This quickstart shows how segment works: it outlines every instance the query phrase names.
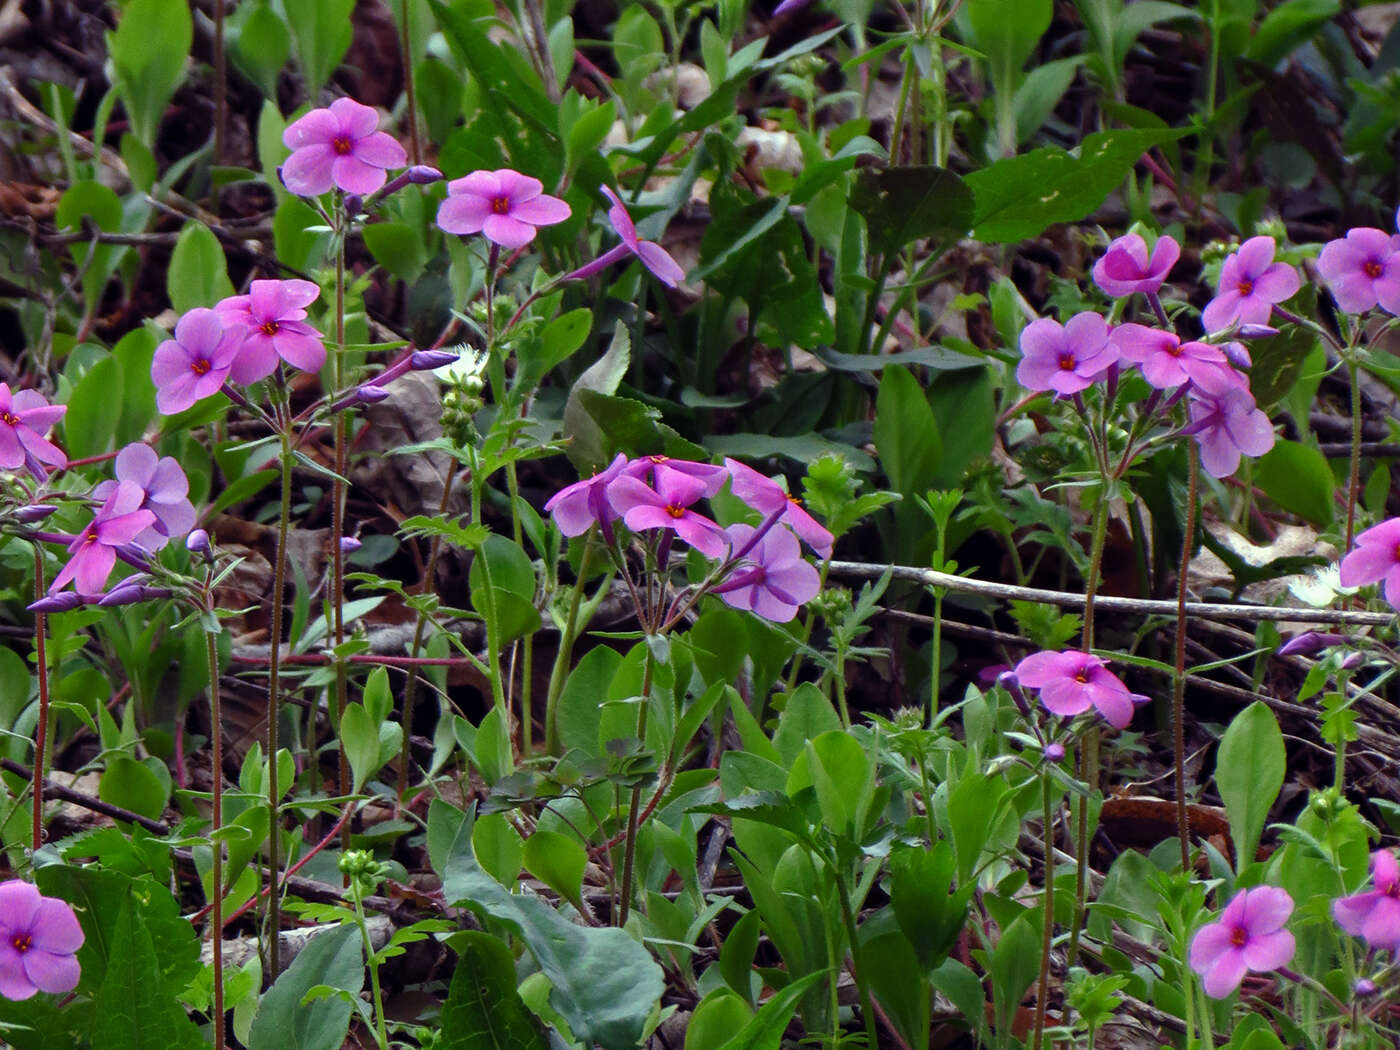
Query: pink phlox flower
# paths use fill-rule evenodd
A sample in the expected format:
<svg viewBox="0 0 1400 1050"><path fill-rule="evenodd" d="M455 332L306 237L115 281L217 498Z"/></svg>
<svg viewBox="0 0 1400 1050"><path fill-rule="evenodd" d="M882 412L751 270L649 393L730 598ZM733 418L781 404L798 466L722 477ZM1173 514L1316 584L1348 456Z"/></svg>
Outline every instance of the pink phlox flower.
<svg viewBox="0 0 1400 1050"><path fill-rule="evenodd" d="M732 458L725 458L723 467L730 473L732 493L750 507L766 516L782 511L779 521L788 526L822 558L830 558L834 542L833 535L805 510L798 499L792 496L774 480Z"/></svg>
<svg viewBox="0 0 1400 1050"><path fill-rule="evenodd" d="M140 507L156 516L152 525L136 536L133 541L147 550L156 551L165 546L170 539L187 535L197 521L194 508L188 497L189 485L187 477L177 460L172 457L159 457L155 451L143 443L133 443L123 448L116 457L114 467L115 480L102 482L94 490L94 497L104 500L114 493L121 482L128 482L139 487L144 497Z"/></svg>
<svg viewBox="0 0 1400 1050"><path fill-rule="evenodd" d="M622 473L628 461L624 454L619 453L608 467L599 473L561 489L545 505L545 510L551 513L562 534L569 537L581 535L594 525L614 521L620 516L608 500L607 486Z"/></svg>
<svg viewBox="0 0 1400 1050"><path fill-rule="evenodd" d="M1232 475L1238 467L1242 453L1254 458L1263 455L1273 447L1275 439L1273 427L1267 415L1256 407L1254 399L1247 389L1235 387L1218 394L1192 392L1189 408L1191 421L1180 433L1194 436L1199 444L1202 467L1215 478L1223 478Z"/></svg>
<svg viewBox="0 0 1400 1050"><path fill-rule="evenodd" d="M138 484L122 480L108 495L88 526L74 538L68 549L69 558L50 586L49 593L56 593L73 580L77 593L84 595L95 595L102 591L116 561L116 548L134 542L139 535L155 523L155 513L141 508L146 494Z"/></svg>
<svg viewBox="0 0 1400 1050"><path fill-rule="evenodd" d="M216 393L227 379L244 340L245 332L242 325L227 324L214 309L196 308L188 311L177 322L173 339L166 340L157 347L151 365L151 378L157 389L156 400L158 410L164 415L172 415L190 408L195 403Z"/></svg>
<svg viewBox="0 0 1400 1050"><path fill-rule="evenodd" d="M639 239L633 220L619 196L608 185L601 185L600 190L610 202L608 217L610 222L622 241L621 247L637 257L652 274L669 287L677 287L686 273L669 253L655 242Z"/></svg>
<svg viewBox="0 0 1400 1050"><path fill-rule="evenodd" d="M695 461L676 459L663 455L640 456L627 464L624 472L629 476L648 482L653 480L657 468L663 467L692 477L704 483L703 495L708 498L719 492L730 474L725 467Z"/></svg>
<svg viewBox="0 0 1400 1050"><path fill-rule="evenodd" d="M1112 726L1122 729L1130 723L1135 703L1146 702L1147 697L1133 693L1109 670L1103 659L1080 651L1043 651L1024 658L1015 668L1015 675L1022 686L1039 690L1041 702L1054 714L1072 718L1093 706Z"/></svg>
<svg viewBox="0 0 1400 1050"><path fill-rule="evenodd" d="M339 98L328 108L315 109L288 125L283 134L283 144L294 151L281 168L282 180L289 190L301 196L318 196L336 187L348 193L366 195L378 190L386 181L386 169L407 166L407 155L401 144L388 134L377 130L379 117L374 109L347 98Z"/></svg>
<svg viewBox="0 0 1400 1050"><path fill-rule="evenodd" d="M1388 951L1393 953L1400 952L1400 867L1391 851L1380 850L1372 853L1370 865L1374 889L1335 900L1332 909L1334 918L1347 933L1363 938L1371 949Z"/></svg>
<svg viewBox="0 0 1400 1050"><path fill-rule="evenodd" d="M1235 324L1264 324L1270 319L1274 304L1285 301L1297 292L1300 286L1300 279L1296 269L1286 264L1273 262L1276 247L1274 239L1268 236L1257 236L1245 241L1238 250L1225 259L1222 265L1217 294L1203 310L1202 321L1206 331L1212 333L1224 330Z"/></svg>
<svg viewBox="0 0 1400 1050"><path fill-rule="evenodd" d="M1292 934L1283 928L1294 908L1294 902L1285 890L1267 885L1241 891L1227 905L1216 922L1205 925L1192 938L1189 950L1189 965L1203 980L1206 993L1212 998L1223 999L1236 989L1246 972L1266 972L1286 965L1295 953L1295 942Z"/></svg>
<svg viewBox="0 0 1400 1050"><path fill-rule="evenodd" d="M11 1000L27 1000L39 991L51 994L64 994L75 990L81 976L80 965L74 955L84 943L84 934L71 906L61 899L44 896L32 885L17 878L0 884L0 995Z"/></svg>
<svg viewBox="0 0 1400 1050"><path fill-rule="evenodd" d="M52 405L37 391L24 389L12 392L8 384L0 381L0 467L11 469L27 466L39 482L47 476L40 463L62 468L68 464L65 453L47 439L48 432L66 413L67 405Z"/></svg>
<svg viewBox="0 0 1400 1050"><path fill-rule="evenodd" d="M305 322L307 306L319 296L320 288L312 282L298 279L282 280L254 280L248 294L226 298L216 305L215 310L226 325L235 325L243 330L243 339L228 373L235 383L248 384L267 377L276 369L279 357L295 367L311 372L319 371L325 361L326 351L319 331Z"/></svg>
<svg viewBox="0 0 1400 1050"><path fill-rule="evenodd" d="M793 619L801 606L816 596L820 589L819 571L802 558L801 547L795 535L780 524L774 524L750 547L743 561L712 592L733 607L750 611L772 622L787 622ZM757 531L752 525L738 523L726 529L733 549L739 550L747 546Z"/></svg>
<svg viewBox="0 0 1400 1050"><path fill-rule="evenodd" d="M1354 548L1342 559L1339 569L1339 582L1346 587L1355 587L1384 580L1384 598L1400 610L1400 517L1389 519L1365 530L1356 536Z"/></svg>
<svg viewBox="0 0 1400 1050"><path fill-rule="evenodd" d="M1099 378L1119 357L1119 349L1109 340L1110 328L1102 316L1091 312L1083 312L1074 316L1064 325L1050 318L1042 318L1028 324L1020 335L1020 349L1023 356L1016 370L1017 382L1030 391L1053 391L1059 395L1068 395L1084 390Z"/></svg>
<svg viewBox="0 0 1400 1050"><path fill-rule="evenodd" d="M1168 389L1190 382L1198 389L1213 393L1222 393L1230 388L1247 386L1246 378L1234 370L1225 351L1220 347L1201 342L1183 342L1172 332L1136 324L1125 324L1114 329L1109 340L1120 352L1122 360L1137 364L1148 383L1157 389Z"/></svg>
<svg viewBox="0 0 1400 1050"><path fill-rule="evenodd" d="M611 481L607 489L607 498L630 530L669 529L709 558L723 558L730 548L725 533L716 523L691 509L691 505L706 495L707 483L699 478L683 472L663 463L654 466L652 487L626 471Z"/></svg>
<svg viewBox="0 0 1400 1050"><path fill-rule="evenodd" d="M1119 298L1138 292L1149 293L1157 292L1180 257L1180 245L1171 236L1163 235L1157 239L1150 256L1144 239L1136 234L1127 234L1112 241L1104 255L1095 263L1092 272L1093 280L1108 295Z"/></svg>
<svg viewBox="0 0 1400 1050"><path fill-rule="evenodd" d="M1358 314L1378 305L1393 314L1400 314L1400 255L1393 237L1379 229L1362 227L1349 230L1343 238L1332 240L1324 246L1317 260L1318 272L1327 283L1339 307L1347 313Z"/></svg>
<svg viewBox="0 0 1400 1050"><path fill-rule="evenodd" d="M436 220L439 227L450 233L465 235L480 233L488 240L507 249L521 248L535 238L538 227L560 223L571 215L571 209L563 200L543 193L543 184L537 179L506 168L493 171L479 170L448 183L448 197L440 206Z"/></svg>

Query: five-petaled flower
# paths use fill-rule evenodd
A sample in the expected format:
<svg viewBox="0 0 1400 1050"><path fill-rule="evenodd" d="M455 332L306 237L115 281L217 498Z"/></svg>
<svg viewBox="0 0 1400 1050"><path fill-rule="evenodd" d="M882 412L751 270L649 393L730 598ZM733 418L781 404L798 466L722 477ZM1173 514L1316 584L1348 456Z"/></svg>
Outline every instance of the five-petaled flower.
<svg viewBox="0 0 1400 1050"><path fill-rule="evenodd" d="M1168 235L1159 236L1150 254L1142 237L1136 234L1127 234L1112 241L1104 255L1096 262L1092 270L1093 280L1105 293L1116 298L1128 296L1136 292L1157 293L1180 256L1180 244Z"/></svg>
<svg viewBox="0 0 1400 1050"><path fill-rule="evenodd" d="M27 466L36 479L42 481L47 476L41 464L63 467L67 464L66 454L45 438L50 429L67 412L67 405L52 405L37 391L26 389L12 392L8 384L0 381L0 467L11 469Z"/></svg>
<svg viewBox="0 0 1400 1050"><path fill-rule="evenodd" d="M1392 314L1400 314L1400 253L1397 249L1397 239L1377 228L1360 227L1349 230L1344 238L1334 239L1324 246L1317 260L1318 272L1327 283L1338 305L1347 313L1358 314L1378 305Z"/></svg>
<svg viewBox="0 0 1400 1050"><path fill-rule="evenodd" d="M214 307L224 324L241 328L243 337L229 371L232 381L246 385L266 377L276 369L279 357L295 367L311 372L318 371L325 362L326 352L320 332L305 322L307 306L318 297L320 290L316 284L302 279L275 280L266 279L252 281L249 294L227 297Z"/></svg>
<svg viewBox="0 0 1400 1050"><path fill-rule="evenodd" d="M75 954L84 942L84 934L71 906L61 899L44 896L32 885L17 878L0 884L0 995L11 1000L27 1000L39 991L54 994L70 993L78 984L81 974Z"/></svg>
<svg viewBox="0 0 1400 1050"><path fill-rule="evenodd" d="M581 535L594 525L606 525L621 516L608 501L607 487L613 480L621 475L628 462L625 454L619 453L609 466L599 473L563 488L547 501L544 509L551 514L561 533L568 538Z"/></svg>
<svg viewBox="0 0 1400 1050"><path fill-rule="evenodd" d="M1273 261L1276 247L1273 237L1257 236L1246 241L1222 263L1217 294L1206 306L1202 315L1202 323L1208 333L1220 332L1235 324L1264 324L1270 319L1274 304L1285 301L1296 293L1300 286L1300 278L1293 266Z"/></svg>
<svg viewBox="0 0 1400 1050"><path fill-rule="evenodd" d="M386 169L406 166L408 160L404 149L392 136L377 130L379 118L375 110L347 98L339 98L326 108L312 110L288 126L283 133L283 144L294 151L281 167L282 180L289 190L301 196L318 196L336 187L348 193L364 195L379 189L386 181Z"/></svg>
<svg viewBox="0 0 1400 1050"><path fill-rule="evenodd" d="M196 308L186 312L176 324L174 338L162 342L156 349L151 366L151 378L156 387L156 405L161 414L172 415L190 408L195 403L216 393L227 379L244 339L242 326L226 325L214 309Z"/></svg>
<svg viewBox="0 0 1400 1050"><path fill-rule="evenodd" d="M1294 902L1286 891L1277 887L1259 886L1239 892L1225 908L1217 921L1203 926L1192 939L1189 950L1189 965L1203 980L1206 993L1213 998L1225 998L1236 989L1246 972L1266 972L1284 966L1292 959L1295 949L1294 937L1283 927L1294 909Z"/></svg>
<svg viewBox="0 0 1400 1050"><path fill-rule="evenodd" d="M544 194L542 182L508 168L493 171L479 170L448 183L448 196L439 207L436 224L447 232L462 235L481 233L488 241L508 249L521 248L535 238L537 227L556 224L570 217L571 210L568 204L559 198Z"/></svg>
<svg viewBox="0 0 1400 1050"><path fill-rule="evenodd" d="M1346 587L1355 587L1384 580L1384 598L1400 610L1400 517L1389 519L1363 531L1355 538L1355 547L1341 560L1339 573L1340 583Z"/></svg>
<svg viewBox="0 0 1400 1050"><path fill-rule="evenodd" d="M740 523L726 529L735 552L750 547L742 560L712 592L733 607L751 611L772 622L787 622L793 619L801 606L815 597L820 589L820 577L816 569L802 557L801 548L796 536L781 524L774 524L750 546L757 531L753 526Z"/></svg>
<svg viewBox="0 0 1400 1050"><path fill-rule="evenodd" d="M108 495L88 526L73 539L68 549L69 559L54 579L49 589L50 594L59 591L71 581L80 595L95 595L102 591L116 561L116 548L132 543L145 530L155 524L155 514L141 507L147 495L138 484L121 480Z"/></svg>
<svg viewBox="0 0 1400 1050"><path fill-rule="evenodd" d="M1172 332L1136 324L1125 324L1115 328L1109 340L1120 352L1122 360L1138 365L1148 384L1159 389L1168 389L1190 382L1198 389L1213 393L1222 393L1229 388L1246 386L1246 379L1233 368L1224 350L1220 347L1201 342L1184 342Z"/></svg>
<svg viewBox="0 0 1400 1050"><path fill-rule="evenodd" d="M1371 949L1400 953L1400 868L1393 853L1387 850L1373 852L1371 859L1371 876L1374 889L1335 900L1332 909L1334 918L1347 933L1361 937Z"/></svg>
<svg viewBox="0 0 1400 1050"><path fill-rule="evenodd" d="M731 478L731 489L733 494L753 509L766 516L780 512L779 521L788 526L821 557L830 558L835 537L802 507L801 503L774 480L731 458L726 458L723 463Z"/></svg>
<svg viewBox="0 0 1400 1050"><path fill-rule="evenodd" d="M621 515L627 527L634 531L657 529L671 530L707 557L718 558L726 556L729 546L726 535L715 522L689 508L708 493L706 481L677 469L664 462L653 466L653 487L625 472L610 482L607 489L607 500Z"/></svg>
<svg viewBox="0 0 1400 1050"><path fill-rule="evenodd" d="M1110 340L1110 326L1100 315L1090 312L1080 312L1063 325L1051 318L1042 318L1027 324L1020 337L1021 360L1016 371L1017 381L1029 391L1052 391L1061 396L1077 393L1094 383L1119 357L1119 350Z"/></svg>
<svg viewBox="0 0 1400 1050"><path fill-rule="evenodd" d="M1219 394L1193 392L1189 403L1190 423L1182 429L1181 434L1195 436L1199 447L1202 467L1215 478L1223 478L1232 475L1238 467L1242 454L1252 457L1261 456L1273 447L1275 435L1267 414L1257 408L1250 392L1242 387L1232 387Z"/></svg>
<svg viewBox="0 0 1400 1050"><path fill-rule="evenodd" d="M1081 651L1042 652L1026 657L1015 667L1015 675L1022 686L1039 690L1041 702L1054 714L1066 717L1075 716L1093 707L1115 728L1125 728L1131 720L1135 703L1145 702L1147 697L1133 693L1109 670L1103 659Z"/></svg>
<svg viewBox="0 0 1400 1050"><path fill-rule="evenodd" d="M125 446L116 457L114 467L115 480L104 481L94 489L93 497L103 500L114 493L123 481L135 485L144 493L140 508L151 512L155 519L152 524L136 536L132 541L149 551L158 551L174 538L186 535L194 525L196 516L192 503L188 498L189 482L178 461L172 457L161 457L147 445L138 442Z"/></svg>

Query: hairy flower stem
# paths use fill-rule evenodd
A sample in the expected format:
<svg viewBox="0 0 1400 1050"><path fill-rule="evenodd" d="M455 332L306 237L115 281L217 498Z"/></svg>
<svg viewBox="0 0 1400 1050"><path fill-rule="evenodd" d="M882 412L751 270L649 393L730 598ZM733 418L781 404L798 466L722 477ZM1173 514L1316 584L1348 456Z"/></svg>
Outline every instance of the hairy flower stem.
<svg viewBox="0 0 1400 1050"><path fill-rule="evenodd" d="M1182 871L1189 872L1189 812L1186 799L1184 709L1187 620L1186 605L1189 568L1194 546L1200 467L1197 443L1188 442L1188 489L1182 545L1177 584L1177 613L1173 691L1173 740L1178 832L1180 843Z"/></svg>
<svg viewBox="0 0 1400 1050"><path fill-rule="evenodd" d="M585 538L576 582L571 597L548 687L545 712L545 751L554 755L559 745L557 718L557 706L570 668L579 612L595 543L595 530L591 529Z"/></svg>
<svg viewBox="0 0 1400 1050"><path fill-rule="evenodd" d="M617 927L625 927L629 915L633 891L636 839L639 822L642 786L639 782L631 789L627 828L624 843L623 877ZM648 714L655 659L651 645L647 643L637 723L637 738L645 746Z"/></svg>
<svg viewBox="0 0 1400 1050"><path fill-rule="evenodd" d="M1359 497L1360 481L1360 467L1362 436L1361 394L1358 365L1353 357L1347 356L1347 368L1349 377L1351 425L1349 470L1348 479L1346 531L1344 549L1348 551L1352 548L1355 530L1356 509Z"/></svg>
<svg viewBox="0 0 1400 1050"><path fill-rule="evenodd" d="M269 974L274 981L280 972L280 900L279 895L280 841L279 805L282 792L279 782L277 757L280 714L280 668L284 609L285 567L290 520L292 451L290 436L284 428L281 432L281 502L275 554L271 633L269 655L267 744L269 825L269 857L268 926L270 933L267 954Z"/></svg>
<svg viewBox="0 0 1400 1050"><path fill-rule="evenodd" d="M1044 858L1043 921L1041 953L1034 1020L1034 1034L1029 1046L1034 1050L1040 1050L1045 1025L1049 985L1050 956L1053 937L1054 913L1053 907L1054 887L1054 867L1053 816L1050 772L1047 767L1041 771Z"/></svg>
<svg viewBox="0 0 1400 1050"><path fill-rule="evenodd" d="M214 43L213 64L214 80L213 91L215 108L213 164L224 165L224 145L226 137L227 115L227 89L226 58L224 40L225 18L225 0L214 0ZM217 189L214 189L214 198L217 206Z"/></svg>
<svg viewBox="0 0 1400 1050"><path fill-rule="evenodd" d="M418 675L416 671L409 674L406 680L402 721L403 733L399 798L401 803L408 791L411 762L411 730L414 712ZM424 570L423 585L425 593L435 587L436 566L440 555L442 540L441 536L434 536L430 544L428 559ZM410 652L411 658L416 660L419 656L429 618L426 611L419 610ZM443 491L438 510L439 518L445 515L450 499L451 488L459 466L455 459L450 462L443 484Z"/></svg>
<svg viewBox="0 0 1400 1050"><path fill-rule="evenodd" d="M37 853L43 843L43 787L47 763L49 705L49 670L46 651L46 614L38 611L35 615L35 648L39 701L37 724L35 734L35 758L34 762L32 836L33 850ZM45 583L43 567L43 552L36 542L33 546L34 556L35 601L44 598Z"/></svg>
<svg viewBox="0 0 1400 1050"><path fill-rule="evenodd" d="M223 844L221 840L215 839L212 843L211 943L213 976L213 1030L216 1050L223 1050L226 1044L223 975ZM219 832L223 826L222 760L222 737L217 635L206 630L206 649L209 680L209 695L211 726L212 832Z"/></svg>
<svg viewBox="0 0 1400 1050"><path fill-rule="evenodd" d="M335 704L337 737L347 703L348 688L346 663L341 653L345 640L343 611L344 599L344 552L340 542L345 533L345 517L347 453L347 412L335 414L332 422L334 441L334 478L332 488L332 518L331 541L332 575L330 600L335 653ZM340 217L341 228L336 244L335 275L335 349L332 379L337 391L345 387L345 233L350 220L342 213ZM350 793L352 784L348 758L342 745L339 749L338 776L338 792L342 797ZM351 844L351 829L348 823L342 831L342 848L348 850ZM410 736L405 729L405 742Z"/></svg>
<svg viewBox="0 0 1400 1050"><path fill-rule="evenodd" d="M1108 502L1102 496L1096 503L1093 517L1089 572L1086 579L1086 598L1080 650L1091 653L1094 643L1094 605L1101 573L1107 526ZM1080 934L1084 920L1089 860L1088 851L1088 796L1081 796L1076 807L1076 890L1074 916L1068 953L1068 965L1073 966L1076 959ZM1082 739L1079 756L1079 775L1093 793L1098 778L1100 735L1095 725L1086 731Z"/></svg>

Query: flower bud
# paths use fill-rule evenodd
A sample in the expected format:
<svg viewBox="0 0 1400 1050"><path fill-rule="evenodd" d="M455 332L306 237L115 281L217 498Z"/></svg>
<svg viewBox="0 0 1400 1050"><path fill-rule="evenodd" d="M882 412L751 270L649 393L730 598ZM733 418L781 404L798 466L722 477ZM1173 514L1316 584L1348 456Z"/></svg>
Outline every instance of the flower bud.
<svg viewBox="0 0 1400 1050"><path fill-rule="evenodd" d="M358 194L350 193L345 196L344 201L344 205L345 213L350 216L355 216L361 214L364 209L364 200L362 196Z"/></svg>
<svg viewBox="0 0 1400 1050"><path fill-rule="evenodd" d="M47 596L34 602L27 606L28 611L39 613L55 613L71 611L84 603L81 596L70 590Z"/></svg>
<svg viewBox="0 0 1400 1050"><path fill-rule="evenodd" d="M1278 650L1279 656L1314 656L1328 647L1343 644L1348 640L1345 636L1333 633L1306 631L1292 638L1283 644Z"/></svg>
<svg viewBox="0 0 1400 1050"><path fill-rule="evenodd" d="M19 508L15 513L15 519L20 522L28 524L37 522L46 518L57 510L57 506L44 504L35 504Z"/></svg>
<svg viewBox="0 0 1400 1050"><path fill-rule="evenodd" d="M348 554L360 549L362 545L361 541L357 538L352 536L344 536L340 538L339 545L341 552Z"/></svg>
<svg viewBox="0 0 1400 1050"><path fill-rule="evenodd" d="M431 165L414 165L407 170L406 174L410 183L418 185L425 185L444 179L444 173Z"/></svg>
<svg viewBox="0 0 1400 1050"><path fill-rule="evenodd" d="M201 528L196 528L188 534L185 543L187 550L193 554L208 555L211 550L211 542L208 532Z"/></svg>
<svg viewBox="0 0 1400 1050"><path fill-rule="evenodd" d="M1373 996L1377 993L1378 988L1374 981L1367 978L1360 978L1353 984L1353 993L1358 998L1364 999Z"/></svg>
<svg viewBox="0 0 1400 1050"><path fill-rule="evenodd" d="M1007 670L998 675L996 684L1007 691L1020 714L1026 718L1031 718L1031 710L1022 690L1017 676L1013 670Z"/></svg>
<svg viewBox="0 0 1400 1050"><path fill-rule="evenodd" d="M1231 340L1220 346L1227 359L1234 368L1243 370L1252 367L1252 358L1246 346L1239 341Z"/></svg>
<svg viewBox="0 0 1400 1050"><path fill-rule="evenodd" d="M1236 337L1242 339L1251 339L1266 338L1278 334L1278 329L1265 324L1241 324L1233 331Z"/></svg>
<svg viewBox="0 0 1400 1050"><path fill-rule="evenodd" d="M390 395L389 391L380 386L373 384L365 384L357 389L356 396L359 402L365 404L372 404L381 402L387 399Z"/></svg>
<svg viewBox="0 0 1400 1050"><path fill-rule="evenodd" d="M459 359L459 355L450 351L430 350L415 351L410 359L412 370L433 370L451 364Z"/></svg>
<svg viewBox="0 0 1400 1050"><path fill-rule="evenodd" d="M1048 762L1057 763L1064 759L1066 751L1063 745L1057 742L1053 742L1045 746L1043 753L1045 758Z"/></svg>

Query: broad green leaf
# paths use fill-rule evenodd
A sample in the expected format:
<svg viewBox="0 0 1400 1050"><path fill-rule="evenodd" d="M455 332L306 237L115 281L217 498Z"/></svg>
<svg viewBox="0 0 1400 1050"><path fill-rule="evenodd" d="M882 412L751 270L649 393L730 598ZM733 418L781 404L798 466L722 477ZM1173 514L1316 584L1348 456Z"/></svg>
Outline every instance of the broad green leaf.
<svg viewBox="0 0 1400 1050"><path fill-rule="evenodd" d="M864 169L858 173L850 197L850 206L865 218L872 254L885 255L918 240L929 239L953 240L964 236L972 225L974 209L973 193L961 177L948 170L930 166Z"/></svg>
<svg viewBox="0 0 1400 1050"><path fill-rule="evenodd" d="M118 362L109 356L95 363L77 384L69 398L68 409L63 421L69 458L82 458L101 454L114 449L117 429L122 415L122 371Z"/></svg>
<svg viewBox="0 0 1400 1050"><path fill-rule="evenodd" d="M569 673L558 702L558 727L561 746L566 750L577 748L591 755L601 754L597 739L600 707L606 696L607 689L624 659L617 651L606 645L592 647Z"/></svg>
<svg viewBox="0 0 1400 1050"><path fill-rule="evenodd" d="M427 251L421 229L404 222L387 221L368 224L362 230L363 241L377 261L391 274L409 283L416 281L423 271L427 262Z"/></svg>
<svg viewBox="0 0 1400 1050"><path fill-rule="evenodd" d="M910 372L902 367L885 368L877 394L874 439L882 465L894 489L906 497L926 492L934 483L942 458L942 442L934 415L922 387Z"/></svg>
<svg viewBox="0 0 1400 1050"><path fill-rule="evenodd" d="M1075 155L1056 147L1045 147L1017 157L1005 158L967 176L966 182L976 196L972 235L980 240L995 243L1018 242L1038 235L1052 224L1079 221L1095 210L1122 181L1148 148L1187 135L1187 129L1161 130L1119 130L1090 134Z"/></svg>
<svg viewBox="0 0 1400 1050"><path fill-rule="evenodd" d="M95 996L91 1037L95 1046L108 1050L201 1050L206 1045L198 1029L177 1000L163 984L155 945L139 914L139 907L129 895L122 903L111 931L110 956L116 964L107 966L104 979Z"/></svg>
<svg viewBox="0 0 1400 1050"><path fill-rule="evenodd" d="M588 862L587 853L577 839L563 833L537 830L524 842L523 863L529 872L582 911L583 907L581 894L582 880Z"/></svg>
<svg viewBox="0 0 1400 1050"><path fill-rule="evenodd" d="M717 1050L779 1050L782 1044L783 1035L803 996L818 983L829 976L825 971L809 974L789 984L762 1004L754 1018L731 1038L720 1046Z"/></svg>
<svg viewBox="0 0 1400 1050"><path fill-rule="evenodd" d="M1258 460L1253 466L1253 482L1271 499L1285 509L1322 528L1331 523L1335 509L1334 497L1335 480L1326 459L1318 449L1295 442L1279 439L1271 450Z"/></svg>
<svg viewBox="0 0 1400 1050"><path fill-rule="evenodd" d="M1317 34L1343 8L1339 0L1287 0L1267 13L1253 35L1246 52L1246 57L1267 66L1275 66L1296 49Z"/></svg>
<svg viewBox="0 0 1400 1050"><path fill-rule="evenodd" d="M197 307L211 308L220 300L233 294L233 287L228 277L225 253L217 238L203 223L191 219L183 228L173 250L167 274L167 290L172 305L177 312L182 313Z"/></svg>
<svg viewBox="0 0 1400 1050"><path fill-rule="evenodd" d="M354 924L346 923L316 935L264 995L249 1032L249 1050L340 1050L348 1032L352 1009L350 1002L338 997L323 997L303 1005L303 999L313 987L325 985L358 995L364 983L364 957L361 934Z"/></svg>
<svg viewBox="0 0 1400 1050"><path fill-rule="evenodd" d="M610 395L615 392L627 370L630 359L630 339L625 326L618 323L607 351L576 380L568 396L564 410L563 433L569 444L567 452L570 460L583 476L587 476L605 468L609 459L608 441L602 429L578 399L585 390Z"/></svg>
<svg viewBox="0 0 1400 1050"><path fill-rule="evenodd" d="M99 784L99 797L103 801L152 819L159 819L168 799L168 791L154 772L142 763L126 755L117 755L110 760Z"/></svg>
<svg viewBox="0 0 1400 1050"><path fill-rule="evenodd" d="M473 853L484 870L492 876L500 885L512 891L516 888L523 864L524 846L519 833L511 823L507 815L501 811L481 815L476 820L471 841Z"/></svg>
<svg viewBox="0 0 1400 1050"><path fill-rule="evenodd" d="M158 129L166 107L183 77L193 38L193 24L187 4L162 0L132 0L125 7L115 32L109 35L108 46L118 86L125 101L134 132L147 147L154 148Z"/></svg>
<svg viewBox="0 0 1400 1050"><path fill-rule="evenodd" d="M716 1050L731 1038L733 1032L743 1029L754 1016L754 1012L746 1000L728 988L721 987L707 994L697 1005L686 1029L684 1050Z"/></svg>
<svg viewBox="0 0 1400 1050"><path fill-rule="evenodd" d="M890 892L891 902L899 927L910 943L924 969L928 970L940 965L951 949L965 921L974 884L955 890L955 861L952 848L945 839L930 847L899 845L890 854Z"/></svg>
<svg viewBox="0 0 1400 1050"><path fill-rule="evenodd" d="M316 99L349 48L352 34L351 14L356 0L292 0L283 6L292 36L297 61L302 73L305 93L309 99Z"/></svg>
<svg viewBox="0 0 1400 1050"><path fill-rule="evenodd" d="M462 931L449 938L448 943L457 951L459 958L440 1016L441 1033L434 1045L441 1050L547 1050L548 1045L533 1014L528 1009L517 991L515 961L508 946L497 937L478 931Z"/></svg>
<svg viewBox="0 0 1400 1050"><path fill-rule="evenodd" d="M359 792L367 780L378 768L379 746L379 727L363 706L357 703L348 704L340 721L340 738L353 774L353 791Z"/></svg>
<svg viewBox="0 0 1400 1050"><path fill-rule="evenodd" d="M789 768L804 748L805 742L829 731L840 731L842 727L839 715L825 695L813 683L801 683L788 697L772 742L781 758L782 763Z"/></svg>
<svg viewBox="0 0 1400 1050"><path fill-rule="evenodd" d="M1286 755L1283 737L1273 712L1262 702L1257 701L1236 715L1222 738L1217 754L1215 777L1218 790L1225 807L1235 850L1237 871L1242 871L1252 862L1269 812L1282 786L1286 770Z"/></svg>
<svg viewBox="0 0 1400 1050"><path fill-rule="evenodd" d="M277 79L290 56L291 42L288 27L267 2L240 5L239 15L243 15L242 7L248 8L245 16L233 19L237 30L228 34L229 55L237 68L257 84L266 98L275 100L277 95Z"/></svg>
<svg viewBox="0 0 1400 1050"><path fill-rule="evenodd" d="M994 1009L997 1020L997 1032L1007 1031L1024 995L1038 975L1041 956L1040 935L1030 921L1031 912L1025 912L1004 930L999 941L990 953L975 953L986 957L993 988Z"/></svg>
<svg viewBox="0 0 1400 1050"><path fill-rule="evenodd" d="M154 385L150 378L150 368L157 342L156 334L149 325L131 330L111 350L112 357L118 364L121 375L121 413L117 427L115 445L120 446L139 440L156 417Z"/></svg>
<svg viewBox="0 0 1400 1050"><path fill-rule="evenodd" d="M889 932L865 941L861 958L864 975L873 993L909 1046L927 1047L929 1042L932 993L927 978L928 967L922 965L909 941L900 932Z"/></svg>

